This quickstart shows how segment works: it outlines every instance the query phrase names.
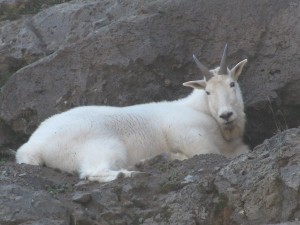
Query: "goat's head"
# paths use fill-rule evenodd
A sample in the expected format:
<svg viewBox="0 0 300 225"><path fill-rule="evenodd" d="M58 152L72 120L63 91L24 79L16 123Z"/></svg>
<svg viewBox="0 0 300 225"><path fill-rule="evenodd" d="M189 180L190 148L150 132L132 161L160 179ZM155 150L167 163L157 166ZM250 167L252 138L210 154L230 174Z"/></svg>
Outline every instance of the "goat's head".
<svg viewBox="0 0 300 225"><path fill-rule="evenodd" d="M208 106L212 116L213 116L218 123L221 129L223 135L226 140L231 140L240 136L243 135L245 122L244 106L241 92L237 81L247 60L247 59L240 62L230 70L227 67L227 46L226 44L220 66L213 70L209 70L193 55L194 60L204 76L203 80L190 81L183 84L184 86L188 86L197 89L201 89L205 91L207 95Z"/></svg>

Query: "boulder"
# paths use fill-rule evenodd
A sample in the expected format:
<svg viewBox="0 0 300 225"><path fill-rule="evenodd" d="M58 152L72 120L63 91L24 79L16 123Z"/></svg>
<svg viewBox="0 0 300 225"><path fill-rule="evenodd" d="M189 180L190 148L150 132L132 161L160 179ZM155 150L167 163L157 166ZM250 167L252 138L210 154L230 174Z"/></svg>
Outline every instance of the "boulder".
<svg viewBox="0 0 300 225"><path fill-rule="evenodd" d="M228 206L232 207L230 218L238 224L261 224L274 223L298 220L300 215L299 204L300 170L299 171L300 161L299 149L300 143L300 129L291 129L276 135L255 148L252 153L238 157L220 170L216 177L215 184L219 193L222 193L228 197Z"/></svg>

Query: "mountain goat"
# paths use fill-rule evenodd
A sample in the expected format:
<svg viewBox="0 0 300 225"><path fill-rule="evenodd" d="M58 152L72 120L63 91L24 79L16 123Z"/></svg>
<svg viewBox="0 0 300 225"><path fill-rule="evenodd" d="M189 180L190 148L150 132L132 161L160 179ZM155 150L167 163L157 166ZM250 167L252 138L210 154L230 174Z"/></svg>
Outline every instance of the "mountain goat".
<svg viewBox="0 0 300 225"><path fill-rule="evenodd" d="M43 165L69 172L78 172L81 178L86 178L92 181L106 182L116 179L120 173L127 177L132 176L136 171L127 170L139 161L150 158L161 153L165 153L172 159L186 159L198 154L212 153L221 154L231 158L248 151L248 147L243 144L242 137L244 132L245 120L244 107L241 92L237 81L247 60L240 61L233 69L229 70L226 63L227 45L225 47L220 67L210 71L193 56L204 77L203 80L190 81L183 84L194 89L190 95L183 99L167 102L167 101L122 107L98 106L81 106L53 116L44 121L32 135L28 141L16 151L16 162L34 165Z"/></svg>

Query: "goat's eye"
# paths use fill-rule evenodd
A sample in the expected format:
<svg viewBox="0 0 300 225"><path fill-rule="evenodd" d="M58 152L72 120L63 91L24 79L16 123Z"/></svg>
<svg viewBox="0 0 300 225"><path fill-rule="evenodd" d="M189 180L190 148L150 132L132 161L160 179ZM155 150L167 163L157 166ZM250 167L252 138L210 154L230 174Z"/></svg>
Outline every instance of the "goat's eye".
<svg viewBox="0 0 300 225"><path fill-rule="evenodd" d="M231 82L230 85L230 87L235 87L235 82Z"/></svg>
<svg viewBox="0 0 300 225"><path fill-rule="evenodd" d="M210 95L210 92L206 91L206 94L209 95Z"/></svg>

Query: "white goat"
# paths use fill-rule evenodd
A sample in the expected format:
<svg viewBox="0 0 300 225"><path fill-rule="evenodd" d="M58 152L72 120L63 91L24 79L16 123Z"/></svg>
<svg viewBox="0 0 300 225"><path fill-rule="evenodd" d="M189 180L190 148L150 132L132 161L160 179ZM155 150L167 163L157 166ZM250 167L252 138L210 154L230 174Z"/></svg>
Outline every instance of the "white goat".
<svg viewBox="0 0 300 225"><path fill-rule="evenodd" d="M116 179L120 173L127 177L133 175L136 171L126 170L143 159L147 159L162 153L167 153L171 159L186 159L198 154L213 153L222 154L228 157L233 157L248 151L248 147L243 144L242 138L244 130L245 118L243 102L240 89L237 80L247 60L243 60L232 69L228 71L226 63L226 45L220 67L210 71L205 67L194 57L197 64L204 75L204 80L190 81L182 84L194 88L193 93L187 97L176 101L143 104L124 107L96 106L83 106L55 115L44 121L32 135L27 143L19 148L16 155L17 162L35 165L40 165L44 164L49 167L57 168L63 171L80 173L80 178L86 178L93 181L106 182Z"/></svg>

